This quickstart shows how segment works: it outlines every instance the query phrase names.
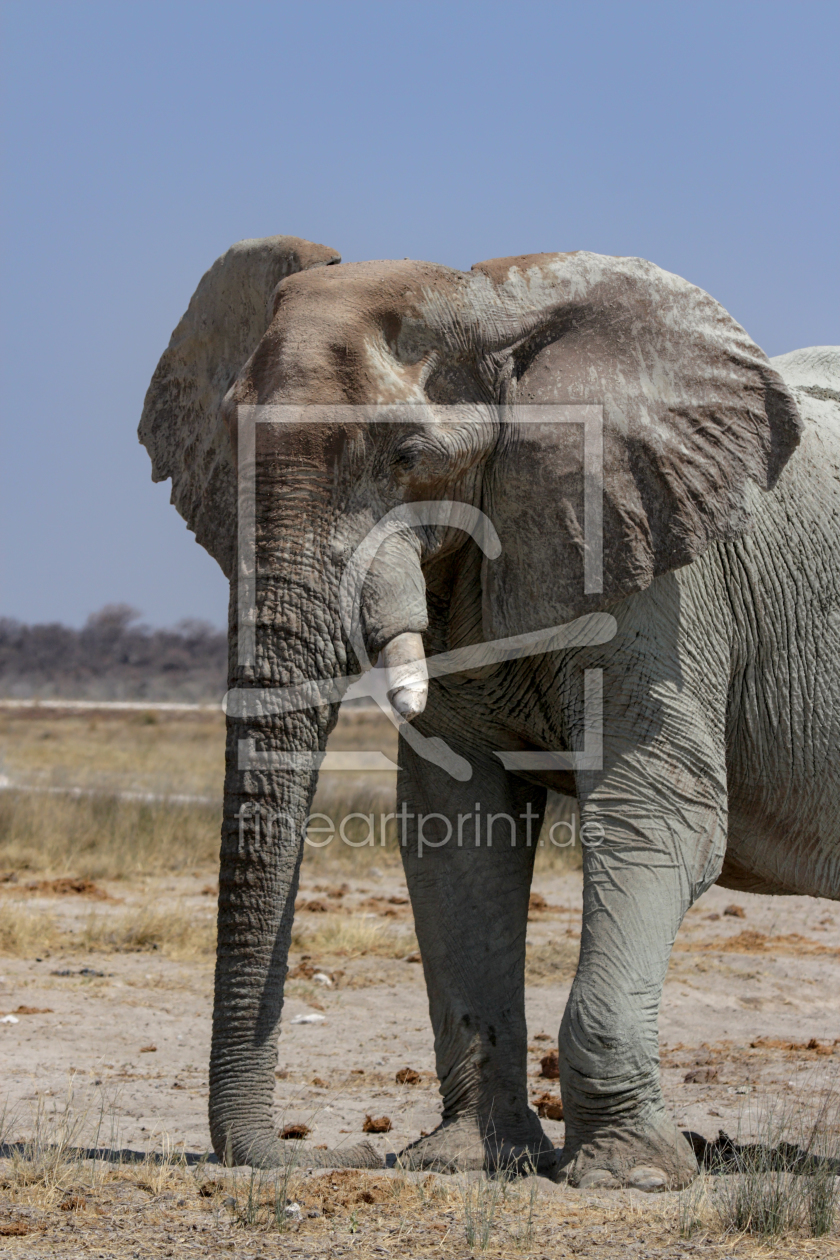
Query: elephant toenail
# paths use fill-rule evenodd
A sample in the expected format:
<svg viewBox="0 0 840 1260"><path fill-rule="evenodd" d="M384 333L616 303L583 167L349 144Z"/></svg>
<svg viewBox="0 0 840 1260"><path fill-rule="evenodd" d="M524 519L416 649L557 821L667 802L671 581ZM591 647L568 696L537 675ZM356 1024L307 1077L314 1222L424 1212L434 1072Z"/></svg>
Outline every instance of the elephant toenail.
<svg viewBox="0 0 840 1260"><path fill-rule="evenodd" d="M627 1185L638 1190L650 1193L668 1189L668 1179L664 1171L655 1167L647 1166L638 1166L632 1170L627 1180Z"/></svg>
<svg viewBox="0 0 840 1260"><path fill-rule="evenodd" d="M592 1189L618 1188L619 1183L615 1177L608 1170L600 1169L592 1169L584 1174L578 1183L578 1188L583 1190Z"/></svg>

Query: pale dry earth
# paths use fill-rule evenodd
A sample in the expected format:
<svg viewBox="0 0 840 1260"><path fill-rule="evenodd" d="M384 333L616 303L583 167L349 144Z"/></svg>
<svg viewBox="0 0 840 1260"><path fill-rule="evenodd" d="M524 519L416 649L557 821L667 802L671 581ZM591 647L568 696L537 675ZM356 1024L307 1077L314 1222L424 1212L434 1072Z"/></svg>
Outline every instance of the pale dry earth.
<svg viewBox="0 0 840 1260"><path fill-rule="evenodd" d="M0 1023L0 1115L6 1105L5 1141L31 1139L39 1106L43 1131L58 1133L72 1092L72 1113L83 1120L72 1141L144 1152L208 1153L207 1096L215 890L211 839L191 853L148 858L153 873L119 872L105 839L73 851L73 864L56 864L60 836L44 850L51 862L21 861L13 814L0 853L0 1014L18 1022ZM338 1146L362 1139L366 1117L389 1117L390 1132L366 1135L384 1157L436 1125L440 1107L425 993L404 881L393 850L343 848L306 855L279 1049L276 1107L277 1126L306 1125L311 1143ZM712 888L690 912L680 932L665 989L660 1022L664 1092L681 1126L714 1138L720 1129L743 1138L756 1133L769 1100L804 1126L840 1065L840 1012L837 995L840 907L824 900L751 896ZM298 1176L290 1188L303 1211L280 1233L258 1211L244 1211L246 1177L208 1164L159 1172L81 1163L51 1183L22 1184L19 1165L0 1161L0 1256L261 1255L466 1255L470 1184L462 1178L384 1173ZM1 718L5 774L47 785L82 784L209 791L219 764L219 717L194 718L55 716ZM711 1227L690 1241L679 1239L677 1196L578 1192L537 1179L533 1200L526 1178L497 1207L487 1255L714 1256L757 1254L755 1239L722 1236ZM556 1082L541 1076L541 1060L553 1046L574 969L580 932L581 874L564 855L540 852L530 921L527 1003L531 1095L559 1094ZM840 1255L836 1234L825 1240L787 1237L773 1244L773 1255ZM367 790L337 776L320 790L324 809ZM332 746L358 747L358 732L348 718ZM78 892L49 882L67 875L86 877ZM388 781L370 788L371 810L387 799ZM563 1121L543 1120L547 1133L562 1146ZM396 1074L406 1067L420 1079L398 1085Z"/></svg>

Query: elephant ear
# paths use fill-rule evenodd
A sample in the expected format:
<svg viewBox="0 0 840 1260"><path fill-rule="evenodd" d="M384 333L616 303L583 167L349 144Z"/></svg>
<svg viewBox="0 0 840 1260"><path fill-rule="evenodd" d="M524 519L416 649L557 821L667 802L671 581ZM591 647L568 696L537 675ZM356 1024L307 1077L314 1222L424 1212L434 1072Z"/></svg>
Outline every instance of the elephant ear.
<svg viewBox="0 0 840 1260"><path fill-rule="evenodd" d="M802 425L791 394L764 354L719 304L701 290L643 260L575 253L497 260L474 267L472 309L478 312L479 345L499 371L501 399L509 404L590 404L591 411L503 407L499 441L485 477L485 509L499 532L503 554L482 566L482 617L485 637L502 637L562 623L645 587L658 575L676 569L702 554L713 541L731 538L750 528L748 481L770 490L798 443ZM597 467L602 444L602 477Z"/></svg>
<svg viewBox="0 0 840 1260"><path fill-rule="evenodd" d="M230 577L234 563L236 532L236 481L229 435L221 417L221 404L236 376L262 338L272 318L274 290L284 278L299 271L340 262L340 255L331 249L288 235L241 241L219 258L202 278L155 371L146 397L137 435L151 456L153 481L172 479L171 500L196 537Z"/></svg>

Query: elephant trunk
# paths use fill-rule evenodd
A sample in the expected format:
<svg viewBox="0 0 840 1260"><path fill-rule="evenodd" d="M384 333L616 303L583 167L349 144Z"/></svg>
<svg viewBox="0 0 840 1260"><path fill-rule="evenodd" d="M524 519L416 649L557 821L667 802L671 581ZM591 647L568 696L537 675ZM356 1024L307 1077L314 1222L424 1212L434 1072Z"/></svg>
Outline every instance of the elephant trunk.
<svg viewBox="0 0 840 1260"><path fill-rule="evenodd" d="M217 1156L228 1164L270 1167L292 1162L308 1166L381 1167L381 1159L368 1143L341 1151L318 1150L279 1140L272 1114L279 1027L305 827L316 785L318 757L337 716L337 705L255 718L228 715L223 827L221 841L217 954L211 1058L209 1115L212 1144ZM329 626L331 609L311 598L301 602L299 584L292 582L270 596L274 615L257 652L256 679L281 685L291 677L322 677L332 668L330 636L320 636L316 647L302 648L301 625ZM231 685L242 685L238 670L236 626L231 626ZM235 589L230 606L236 607Z"/></svg>
<svg viewBox="0 0 840 1260"><path fill-rule="evenodd" d="M426 624L425 591L416 539L408 530L388 539L356 592L357 610L342 620L340 572L325 490L320 500L309 482L289 477L280 464L277 482L258 504L256 571L253 660L239 661L237 575L231 583L230 687L252 692L251 702L228 713L213 1029L210 1072L210 1129L215 1152L228 1163L273 1166L291 1161L324 1166L378 1167L382 1161L368 1143L342 1151L302 1150L300 1144L278 1141L272 1115L280 1019L306 824L317 782L317 766L339 712L335 703L277 712L276 698L291 684L346 675L355 665L356 647L347 641L348 626L361 626L364 653L382 653L394 702L405 716L417 716L426 701L426 673L420 629Z"/></svg>

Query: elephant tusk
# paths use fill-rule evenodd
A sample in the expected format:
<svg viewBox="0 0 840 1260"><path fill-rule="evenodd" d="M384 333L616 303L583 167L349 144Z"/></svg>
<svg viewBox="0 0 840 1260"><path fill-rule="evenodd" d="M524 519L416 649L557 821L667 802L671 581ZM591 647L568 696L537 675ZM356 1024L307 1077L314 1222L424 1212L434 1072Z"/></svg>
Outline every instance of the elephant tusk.
<svg viewBox="0 0 840 1260"><path fill-rule="evenodd" d="M386 644L382 651L382 663L386 672L386 689L394 709L407 721L411 721L422 713L426 704L428 692L428 676L422 636L415 632L405 632L396 636Z"/></svg>

